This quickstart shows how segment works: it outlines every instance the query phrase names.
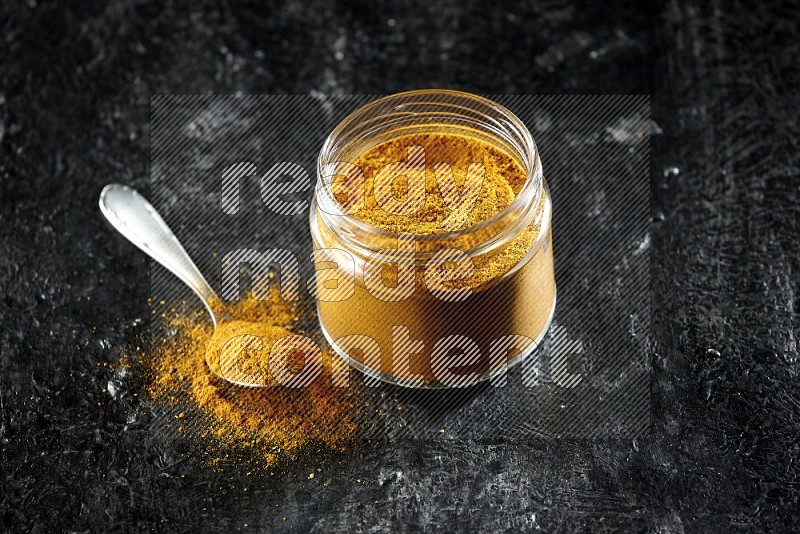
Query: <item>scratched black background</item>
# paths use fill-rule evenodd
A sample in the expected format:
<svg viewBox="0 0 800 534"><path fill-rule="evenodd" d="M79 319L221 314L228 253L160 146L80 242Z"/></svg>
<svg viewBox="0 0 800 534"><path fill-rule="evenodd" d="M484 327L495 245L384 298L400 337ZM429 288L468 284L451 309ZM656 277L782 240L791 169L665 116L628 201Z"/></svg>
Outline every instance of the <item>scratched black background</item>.
<svg viewBox="0 0 800 534"><path fill-rule="evenodd" d="M0 524L4 530L80 531L116 528L166 530L292 528L300 530L408 527L427 530L488 529L720 531L773 529L788 531L799 516L800 397L798 372L800 240L800 167L797 113L800 12L797 5L672 1L644 10L626 2L577 6L558 0L538 3L493 2L490 11L477 2L416 3L320 2L307 6L293 0L267 7L198 0L187 4L134 1L86 2L69 7L32 0L0 6L0 420ZM148 332L149 263L113 233L97 213L96 198L103 183L118 181L149 189L150 95L157 93L386 93L432 85L485 93L650 93L654 120L662 132L652 141L652 286L654 349L651 389L652 428L647 438L592 441L540 438L522 442L429 440L377 445L348 455L299 458L271 476L249 476L243 469L215 472L197 464L187 449L150 433L150 407L139 397L102 393L114 376L102 362L114 362ZM312 481L305 475L316 466L323 469Z"/></svg>

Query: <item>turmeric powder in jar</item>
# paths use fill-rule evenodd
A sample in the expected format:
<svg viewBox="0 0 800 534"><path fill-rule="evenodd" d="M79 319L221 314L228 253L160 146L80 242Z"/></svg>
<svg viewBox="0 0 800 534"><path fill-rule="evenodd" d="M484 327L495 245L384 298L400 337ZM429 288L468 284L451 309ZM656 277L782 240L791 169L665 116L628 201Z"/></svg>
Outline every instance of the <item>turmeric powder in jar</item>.
<svg viewBox="0 0 800 534"><path fill-rule="evenodd" d="M377 100L350 114L329 136L318 159L318 181L310 217L316 272L314 288L322 331L336 352L369 376L400 385L416 387L462 387L498 375L533 351L550 326L556 302L551 229L551 201L536 146L527 128L510 111L489 100L457 91L427 90L396 94Z"/></svg>

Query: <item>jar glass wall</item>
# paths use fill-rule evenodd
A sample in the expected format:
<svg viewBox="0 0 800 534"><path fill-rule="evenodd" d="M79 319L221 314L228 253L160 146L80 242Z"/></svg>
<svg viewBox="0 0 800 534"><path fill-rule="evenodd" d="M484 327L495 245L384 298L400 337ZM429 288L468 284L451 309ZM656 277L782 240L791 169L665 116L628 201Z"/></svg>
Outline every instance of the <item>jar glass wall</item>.
<svg viewBox="0 0 800 534"><path fill-rule="evenodd" d="M499 373L531 353L544 335L552 319L556 299L551 230L552 205L538 152L529 131L509 110L489 100L457 91L425 90L390 95L362 107L343 120L326 140L318 159L318 182L309 220L317 264L316 293L320 327L335 351L368 375L397 384L416 387L466 386ZM459 162L474 155L462 147L481 147L484 158L474 175L504 181L508 170L508 199L494 212L466 214L451 224L403 224L401 217L365 217L360 187L378 197L377 178L356 164L386 146L401 147L409 163L418 163L445 200L462 195L473 168L461 170L462 184L452 185L453 195L448 195L440 174L435 150L422 154L429 157L413 162L417 154L410 148L421 139L434 141L441 150L459 150ZM476 188L477 206L491 205L488 196L496 193L486 183ZM412 193L412 181L401 177L400 183L408 205ZM415 167L404 167L410 177Z"/></svg>

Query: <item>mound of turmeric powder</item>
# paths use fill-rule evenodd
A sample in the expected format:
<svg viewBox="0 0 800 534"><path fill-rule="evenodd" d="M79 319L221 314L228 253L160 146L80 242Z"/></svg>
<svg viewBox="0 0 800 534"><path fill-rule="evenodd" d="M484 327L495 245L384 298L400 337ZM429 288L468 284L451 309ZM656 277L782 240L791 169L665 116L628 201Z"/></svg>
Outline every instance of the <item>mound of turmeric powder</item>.
<svg viewBox="0 0 800 534"><path fill-rule="evenodd" d="M397 137L370 148L359 155L354 163L365 174L365 205L354 215L363 221L383 230L419 235L432 235L470 227L490 218L504 209L514 199L526 180L527 174L520 164L506 152L476 137L449 132L431 132ZM387 165L402 161L407 161L416 155L415 163L424 173L425 190L409 188L408 176L399 176L394 185L396 197L417 195L425 199L410 198L411 202L419 201L422 206L411 213L401 215L388 211L379 204L380 192L376 190L376 178ZM467 184L468 169L474 164L483 165L483 172L472 177L474 184ZM423 150L417 154L409 151L410 147L418 147ZM462 196L472 194L469 199Z"/></svg>
<svg viewBox="0 0 800 534"><path fill-rule="evenodd" d="M502 212L518 195L528 178L528 173L522 164L509 153L466 129L461 133L444 128L438 131L397 136L356 153L352 166L363 173L360 177L352 171L331 184L333 195L342 205L346 205L354 191L364 196L356 206L347 212L361 221L382 231L419 236L435 236L472 228ZM504 245L482 254L470 254L474 269L471 277L444 282L445 287L458 290L465 288L478 289L501 277L520 263L540 237L540 217L535 218ZM491 237L492 229L449 240L448 245L466 251ZM403 172L395 173L396 179L388 185L380 178L386 168L405 163L405 174L424 173L424 188L416 187ZM320 227L323 244L329 248L345 248L325 226ZM535 213L543 213L547 199L544 193L535 209ZM428 244L417 242L417 252L430 251ZM481 166L478 174L472 174L470 170L476 164ZM377 247L382 247L380 238L376 238ZM415 208L400 213L405 206Z"/></svg>
<svg viewBox="0 0 800 534"><path fill-rule="evenodd" d="M165 316L165 331L175 333L170 337L155 341L155 349L146 362L148 379L147 390L154 401L172 408L179 416L175 423L177 429L199 445L208 460L213 463L223 462L233 450L268 466L307 447L345 450L353 445L366 412L356 389L334 384L331 378L341 364L338 358L322 351L322 368L318 378L306 387L288 388L267 380L268 387L250 388L230 384L212 372L206 362L207 351L218 349L228 339L245 334L260 337L267 348L277 339L291 334L296 327L298 316L296 309L283 301L276 289L265 302L247 298L231 306L230 311L239 320L221 324L214 334L203 311L187 315L176 313ZM267 369L269 350L243 353L242 370L252 372Z"/></svg>

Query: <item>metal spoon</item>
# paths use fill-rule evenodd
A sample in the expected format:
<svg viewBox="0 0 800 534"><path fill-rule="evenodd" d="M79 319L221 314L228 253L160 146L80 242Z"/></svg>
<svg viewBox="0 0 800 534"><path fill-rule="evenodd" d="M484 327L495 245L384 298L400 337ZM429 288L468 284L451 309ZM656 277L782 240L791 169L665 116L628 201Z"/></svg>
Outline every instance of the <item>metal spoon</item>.
<svg viewBox="0 0 800 534"><path fill-rule="evenodd" d="M104 187L99 200L100 209L109 222L128 240L175 275L192 289L210 313L215 330L222 321L229 321L234 319L222 306L222 302L203 276L169 227L151 204L135 190L127 186L119 184L110 184ZM208 366L219 377L234 384L250 387L264 386L266 384L247 381L238 376L234 378L219 373L213 365Z"/></svg>

